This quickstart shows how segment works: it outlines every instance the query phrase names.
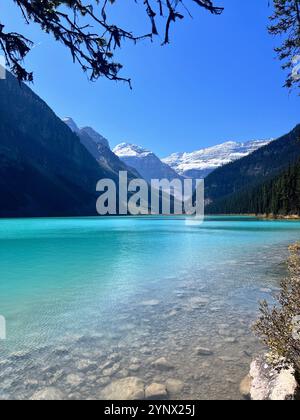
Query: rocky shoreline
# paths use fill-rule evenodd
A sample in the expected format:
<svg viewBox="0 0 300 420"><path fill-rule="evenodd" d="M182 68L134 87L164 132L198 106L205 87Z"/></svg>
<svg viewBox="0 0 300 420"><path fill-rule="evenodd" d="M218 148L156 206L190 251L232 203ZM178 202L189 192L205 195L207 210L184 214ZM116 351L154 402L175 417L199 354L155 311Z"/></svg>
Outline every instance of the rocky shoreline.
<svg viewBox="0 0 300 420"><path fill-rule="evenodd" d="M256 401L274 401L299 400L299 385L295 376L295 371L292 367L284 369L280 369L270 365L268 362L266 357L261 357L254 360L251 365L249 374L244 378L240 385L240 391L244 399Z"/></svg>
<svg viewBox="0 0 300 420"><path fill-rule="evenodd" d="M261 214L257 215L258 218L266 220L300 220L300 216L298 215L283 215L265 214L259 215Z"/></svg>

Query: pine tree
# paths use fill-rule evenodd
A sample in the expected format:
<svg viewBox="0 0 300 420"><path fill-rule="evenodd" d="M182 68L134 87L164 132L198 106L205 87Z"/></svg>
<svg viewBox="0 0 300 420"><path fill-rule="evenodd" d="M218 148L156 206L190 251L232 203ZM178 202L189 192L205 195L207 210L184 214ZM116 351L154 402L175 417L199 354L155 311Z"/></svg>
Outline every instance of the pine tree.
<svg viewBox="0 0 300 420"><path fill-rule="evenodd" d="M286 81L286 86L289 88L296 86L300 87L300 76L297 72L297 64L300 63L300 0L274 0L274 13L270 18L273 23L269 28L269 32L274 35L278 35L284 38L282 45L276 49L280 60L284 61L283 68L285 69L289 69L289 74Z"/></svg>
<svg viewBox="0 0 300 420"><path fill-rule="evenodd" d="M60 42L70 51L74 62L78 63L84 71L88 73L91 81L103 76L111 80L121 80L130 83L130 79L124 79L118 75L122 65L114 61L114 52L117 47L121 47L124 41L128 40L134 43L141 39L152 38L159 33L159 28L163 27L164 44L169 43L171 25L185 16L189 4L195 4L207 10L213 14L221 14L223 9L214 5L212 0L188 0L186 5L178 0L139 0L150 22L149 28L145 29L146 35L134 35L132 31L125 29L117 22L112 20L109 8L117 4L119 0L92 0L88 1L78 0L9 0L15 2L27 24L36 23L47 33L52 35L56 40ZM4 23L0 21L0 49L4 53L7 65L15 76L21 81L33 81L33 75L24 68L22 62L34 45L31 40L16 32L6 32ZM128 2L128 14L134 13L134 4L139 2L135 0L135 2ZM158 20L163 21L163 25L158 25ZM14 22L9 22L11 28Z"/></svg>

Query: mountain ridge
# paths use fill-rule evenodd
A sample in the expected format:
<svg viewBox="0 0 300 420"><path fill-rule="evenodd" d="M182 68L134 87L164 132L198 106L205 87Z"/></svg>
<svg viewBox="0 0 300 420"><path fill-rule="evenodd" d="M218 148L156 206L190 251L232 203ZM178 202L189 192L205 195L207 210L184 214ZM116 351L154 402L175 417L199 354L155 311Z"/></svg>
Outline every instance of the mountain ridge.
<svg viewBox="0 0 300 420"><path fill-rule="evenodd" d="M194 152L190 152L174 153L161 160L167 164L178 173L183 176L195 178L200 178L208 176L213 171L218 168L234 161L242 158L252 153L256 150L270 143L274 139L270 139L266 140L252 140L245 142L228 141L217 145L201 149Z"/></svg>
<svg viewBox="0 0 300 420"><path fill-rule="evenodd" d="M125 164L136 169L146 181L151 182L152 179L166 179L170 181L177 179L183 178L178 175L175 171L166 164L159 159L159 157L152 152L146 149L134 144L128 143L123 142L116 146L113 151Z"/></svg>
<svg viewBox="0 0 300 420"><path fill-rule="evenodd" d="M258 188L265 183L272 182L273 179L288 169L288 167L295 164L300 158L300 123L294 129L265 146L257 150L248 156L217 169L206 178L205 189L206 202L208 212L212 212L217 208L219 212L224 212L227 207L225 204L228 200L232 201L241 194L254 188Z"/></svg>
<svg viewBox="0 0 300 420"><path fill-rule="evenodd" d="M6 79L0 81L0 110L1 114L0 125L0 192L1 196L0 217L45 217L68 216L87 216L96 215L96 202L97 198L96 185L100 178L116 177L111 172L97 163L80 142L78 137L66 126L47 104L26 85L17 81L8 71Z"/></svg>
<svg viewBox="0 0 300 420"><path fill-rule="evenodd" d="M128 167L127 165L118 158L118 156L113 153L110 148L109 141L91 127L87 127L79 128L75 121L71 117L67 117L62 119L63 122L79 137L80 141L91 155L99 164L101 166L105 168L109 171L113 173L115 177L119 177L119 172L126 171L128 174L128 179L141 178L141 175L133 168Z"/></svg>

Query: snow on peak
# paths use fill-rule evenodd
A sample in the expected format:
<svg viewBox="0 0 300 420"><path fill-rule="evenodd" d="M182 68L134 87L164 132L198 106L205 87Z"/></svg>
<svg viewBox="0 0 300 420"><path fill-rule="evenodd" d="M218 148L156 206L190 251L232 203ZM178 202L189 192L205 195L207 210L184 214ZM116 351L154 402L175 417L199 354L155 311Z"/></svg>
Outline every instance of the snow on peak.
<svg viewBox="0 0 300 420"><path fill-rule="evenodd" d="M152 154L152 152L137 145L124 142L116 146L113 150L113 151L117 156L121 158L132 157L140 157L142 158L148 156Z"/></svg>
<svg viewBox="0 0 300 420"><path fill-rule="evenodd" d="M165 163L172 167L175 171L181 175L192 176L196 173L205 176L215 169L219 167L244 157L250 154L256 150L270 143L272 139L268 140L255 140L242 143L230 141L214 146L203 149L190 153L175 153L162 160Z"/></svg>

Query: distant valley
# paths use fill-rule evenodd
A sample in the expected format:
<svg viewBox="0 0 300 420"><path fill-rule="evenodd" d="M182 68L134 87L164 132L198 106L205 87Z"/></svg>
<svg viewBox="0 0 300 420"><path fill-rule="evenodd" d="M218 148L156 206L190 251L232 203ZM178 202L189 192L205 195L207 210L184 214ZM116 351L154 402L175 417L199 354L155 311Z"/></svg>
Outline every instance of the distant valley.
<svg viewBox="0 0 300 420"><path fill-rule="evenodd" d="M165 179L206 178L205 189L207 212L214 213L238 213L257 212L300 213L299 191L300 125L277 140L255 140L243 143L230 141L191 153L175 153L164 159L160 159L155 153L140 146L128 143L121 143L111 151L109 141L91 127L79 128L71 117L62 120L27 86L19 83L9 72L6 80L1 80L0 101L0 188L1 200L0 217L92 216L97 214L95 206L97 197L96 185L100 178L109 178L118 183L119 171L127 171L129 179L142 178L149 182L153 179Z"/></svg>

